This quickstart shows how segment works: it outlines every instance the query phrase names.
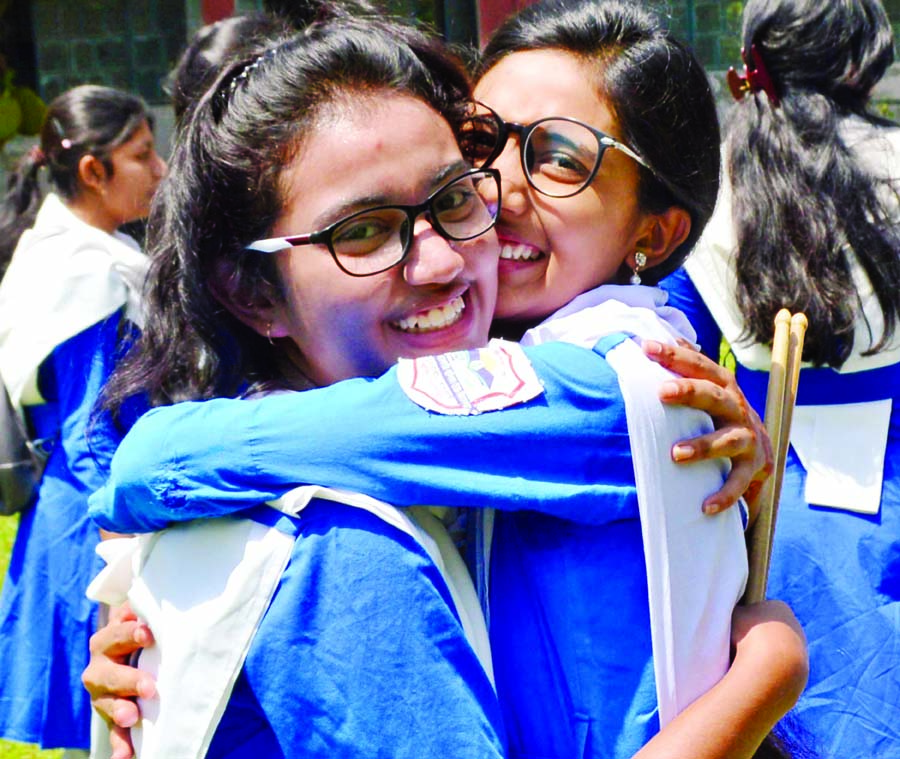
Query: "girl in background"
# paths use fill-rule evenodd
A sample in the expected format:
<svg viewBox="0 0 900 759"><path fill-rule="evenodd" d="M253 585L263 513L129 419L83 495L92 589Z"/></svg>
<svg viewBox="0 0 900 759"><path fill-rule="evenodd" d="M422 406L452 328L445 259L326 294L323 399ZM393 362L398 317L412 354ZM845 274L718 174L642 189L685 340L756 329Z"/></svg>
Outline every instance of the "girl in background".
<svg viewBox="0 0 900 759"><path fill-rule="evenodd" d="M151 118L143 101L129 94L105 87L85 85L62 94L50 104L38 146L23 158L13 175L0 212L2 254L9 264L0 287L0 372L14 406L22 413L34 435L51 452L34 502L22 515L0 601L0 736L49 748L88 749L90 704L79 683L88 655L88 640L95 628L97 606L84 597L89 580L99 568L94 549L100 536L87 515L87 497L105 480L105 467L115 447L115 434L103 424L89 425L92 407L134 325L140 323L140 296L148 260L132 239L115 231L123 223L143 218L167 166L155 150ZM43 197L39 180L39 172L45 170L54 190Z"/></svg>
<svg viewBox="0 0 900 759"><path fill-rule="evenodd" d="M900 129L873 108L872 91L894 60L893 31L880 0L850 0L820 4L811 0L750 0L744 7L742 41L745 72L731 74L732 90L739 101L730 112L724 147L725 178L715 214L682 279L681 299L692 300L698 313L708 307L737 360L737 378L757 410L763 410L774 314L782 307L805 312L809 319L769 578L769 593L790 603L804 627L810 643L810 683L790 718L825 757L900 757L900 729L895 715L900 696L900 455L900 340L897 335L900 295Z"/></svg>

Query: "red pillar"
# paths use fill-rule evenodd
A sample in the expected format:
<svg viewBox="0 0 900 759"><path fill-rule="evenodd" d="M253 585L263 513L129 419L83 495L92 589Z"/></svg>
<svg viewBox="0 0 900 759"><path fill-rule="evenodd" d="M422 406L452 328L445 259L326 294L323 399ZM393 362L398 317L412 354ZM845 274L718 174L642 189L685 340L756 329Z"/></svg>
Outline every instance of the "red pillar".
<svg viewBox="0 0 900 759"><path fill-rule="evenodd" d="M214 22L231 16L234 12L234 0L201 0L201 15L204 24L209 24Z"/></svg>
<svg viewBox="0 0 900 759"><path fill-rule="evenodd" d="M478 0L479 28L480 45L484 45L491 34L507 16L531 4L532 0Z"/></svg>

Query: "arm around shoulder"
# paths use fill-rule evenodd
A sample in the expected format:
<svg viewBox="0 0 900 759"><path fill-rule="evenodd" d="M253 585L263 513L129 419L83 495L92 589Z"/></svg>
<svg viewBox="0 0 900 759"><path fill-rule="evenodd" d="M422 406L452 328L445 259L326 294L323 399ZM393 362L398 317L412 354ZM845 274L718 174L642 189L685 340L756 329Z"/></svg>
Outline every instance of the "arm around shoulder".
<svg viewBox="0 0 900 759"><path fill-rule="evenodd" d="M695 759L750 759L778 721L796 702L805 686L808 675L808 656L805 637L797 619L786 605L778 601L765 602L735 609L732 636L734 658L731 667L721 681L684 711L635 755L635 759L672 759L689 755Z"/></svg>

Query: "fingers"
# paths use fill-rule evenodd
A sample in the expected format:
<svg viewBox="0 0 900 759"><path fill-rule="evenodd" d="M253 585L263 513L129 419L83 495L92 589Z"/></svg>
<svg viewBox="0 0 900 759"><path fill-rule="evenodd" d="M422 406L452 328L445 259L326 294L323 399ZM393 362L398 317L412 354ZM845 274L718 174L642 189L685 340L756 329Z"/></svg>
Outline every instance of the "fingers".
<svg viewBox="0 0 900 759"><path fill-rule="evenodd" d="M683 377L671 378L661 385L659 396L663 403L687 406L704 411L712 417L718 430L694 439L680 442L673 446L671 454L674 462L683 463L714 458L729 458L732 462L731 473L721 489L705 500L703 511L712 515L732 506L744 494L751 509L751 525L756 515L756 499L761 483L775 467L771 442L759 416L750 406L731 372L692 349L645 340L644 349L646 356Z"/></svg>
<svg viewBox="0 0 900 759"><path fill-rule="evenodd" d="M131 655L132 653L153 643L153 637L149 627L135 619L127 621L114 621L112 615L107 625L97 631L90 639L90 651L92 655L121 658Z"/></svg>
<svg viewBox="0 0 900 759"><path fill-rule="evenodd" d="M757 441L755 431L747 427L736 425L731 425L675 444L672 449L672 458L676 463L680 463L718 458L725 458L734 459L744 456L752 459L756 451Z"/></svg>
<svg viewBox="0 0 900 759"><path fill-rule="evenodd" d="M92 706L109 725L125 730L137 724L141 716L137 704L132 700L114 695L96 696L92 701Z"/></svg>
<svg viewBox="0 0 900 759"><path fill-rule="evenodd" d="M761 508L759 498L762 487L768 475L764 475L764 479L757 479L753 481L744 495L744 498L749 510L748 521L748 529L753 526L760 513Z"/></svg>
<svg viewBox="0 0 900 759"><path fill-rule="evenodd" d="M134 753L129 730L113 726L111 730L110 735L111 756L110 759L132 759Z"/></svg>
<svg viewBox="0 0 900 759"><path fill-rule="evenodd" d="M150 675L134 667L103 656L92 655L90 662L82 674L82 683L91 696L93 705L111 721L118 723L114 713L116 704L108 700L126 700L136 696L146 699L152 698L156 693L155 682ZM101 707L101 700L105 706Z"/></svg>
<svg viewBox="0 0 900 759"><path fill-rule="evenodd" d="M676 373L685 377L708 380L723 387L728 387L735 384L733 374L728 370L694 349L681 346L675 346L648 340L643 342L643 350L650 359Z"/></svg>
<svg viewBox="0 0 900 759"><path fill-rule="evenodd" d="M137 620L137 616L131 608L129 603L127 601L117 606L109 607L108 620L107 624L111 624L122 621Z"/></svg>
<svg viewBox="0 0 900 759"><path fill-rule="evenodd" d="M720 489L705 499L702 505L702 509L705 514L714 515L726 510L734 505L746 491L752 481L754 465L749 462L742 462L734 465L728 477Z"/></svg>
<svg viewBox="0 0 900 759"><path fill-rule="evenodd" d="M707 412L721 424L748 424L748 412L742 403L742 399L729 388L724 388L715 382L708 380L685 378L672 378L665 381L660 387L659 397L664 403L687 406Z"/></svg>
<svg viewBox="0 0 900 759"><path fill-rule="evenodd" d="M82 674L82 683L91 696L93 706L108 723L124 728L131 727L139 720L140 714L137 704L128 699L137 696L146 699L154 697L156 690L152 676L126 663L131 654L153 642L149 629L135 619L130 609L120 607L111 611L111 621L92 636L90 640L91 657L88 665Z"/></svg>

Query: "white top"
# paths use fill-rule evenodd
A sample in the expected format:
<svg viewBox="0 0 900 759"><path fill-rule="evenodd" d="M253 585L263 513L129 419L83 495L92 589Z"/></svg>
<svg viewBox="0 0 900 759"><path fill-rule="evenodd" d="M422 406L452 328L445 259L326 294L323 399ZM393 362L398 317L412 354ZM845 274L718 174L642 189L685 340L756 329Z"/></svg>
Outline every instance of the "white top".
<svg viewBox="0 0 900 759"><path fill-rule="evenodd" d="M42 204L33 227L22 235L0 286L0 371L14 407L44 403L37 386L38 368L56 347L125 306L127 318L141 326L141 295L149 260L132 238L120 233L109 234L80 220L68 209L57 195L49 194Z"/></svg>

